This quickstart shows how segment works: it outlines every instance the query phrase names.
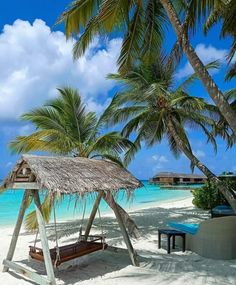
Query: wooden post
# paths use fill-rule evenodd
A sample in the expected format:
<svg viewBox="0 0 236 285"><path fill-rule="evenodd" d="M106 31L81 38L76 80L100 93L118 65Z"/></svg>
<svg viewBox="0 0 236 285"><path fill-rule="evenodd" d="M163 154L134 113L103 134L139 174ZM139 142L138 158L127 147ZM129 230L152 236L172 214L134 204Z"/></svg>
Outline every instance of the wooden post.
<svg viewBox="0 0 236 285"><path fill-rule="evenodd" d="M34 195L34 199L36 211L37 220L39 229L40 236L42 247L45 265L48 279L51 285L56 285L55 277L52 263L49 249L48 240L46 234L45 224L44 221L41 211L41 204L39 194L37 190L35 190L33 191Z"/></svg>
<svg viewBox="0 0 236 285"><path fill-rule="evenodd" d="M133 247L128 234L127 232L121 216L115 202L113 195L110 192L108 198L113 206L113 210L115 214L117 220L122 234L126 245L131 259L133 265L135 266L139 266L139 263L137 258L137 254ZM104 191L102 195L106 195Z"/></svg>
<svg viewBox="0 0 236 285"><path fill-rule="evenodd" d="M43 277L36 273L22 266L11 261L5 260L3 262L4 265L18 273L23 275L23 276L28 278L32 280L36 283L40 285L51 285L51 282L50 282Z"/></svg>
<svg viewBox="0 0 236 285"><path fill-rule="evenodd" d="M26 208L27 208L27 204L30 193L30 190L25 190L18 216L18 217L14 230L11 241L10 245L6 259L8 261L12 261L14 254L18 238L22 224ZM3 272L8 272L9 268L6 264L5 264L3 268Z"/></svg>
<svg viewBox="0 0 236 285"><path fill-rule="evenodd" d="M98 195L96 199L91 213L87 224L84 236L85 236L85 240L87 240L92 226L94 220L100 203L101 199L103 195L103 193L101 190L98 194Z"/></svg>

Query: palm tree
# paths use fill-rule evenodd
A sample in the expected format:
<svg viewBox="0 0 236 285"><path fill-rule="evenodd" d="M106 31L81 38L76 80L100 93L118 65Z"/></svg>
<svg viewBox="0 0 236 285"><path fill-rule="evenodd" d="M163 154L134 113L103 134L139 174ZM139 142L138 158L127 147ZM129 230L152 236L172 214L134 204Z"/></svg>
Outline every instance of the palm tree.
<svg viewBox="0 0 236 285"><path fill-rule="evenodd" d="M66 37L81 34L74 46L74 57L77 58L82 55L95 36L99 34L105 35L115 31L123 31L124 37L118 62L120 67L119 71L124 74L128 71L131 66L141 58L151 55L159 50L162 43L164 27L168 16L169 20L175 31L178 40L178 44L185 53L191 65L208 92L210 96L217 106L236 135L236 115L225 98L223 94L190 44L186 22L181 23L178 17L177 6L183 7L184 1L174 0L175 5L169 0L149 0L145 1L139 0L132 1L118 0L100 0L96 1L90 0L75 0L71 5L67 11L62 14L58 22L65 22ZM187 9L186 17L187 22L191 15ZM213 3L214 1L204 1L203 2ZM190 4L195 0L189 0ZM189 7L185 5L185 10Z"/></svg>
<svg viewBox="0 0 236 285"><path fill-rule="evenodd" d="M49 101L42 107L37 108L23 115L22 119L35 125L36 131L27 136L18 136L15 140L10 143L10 149L16 153L24 153L32 151L44 151L61 155L69 155L90 158L100 157L111 160L117 163L123 164L118 155L133 145L129 140L123 137L117 132L113 132L101 134L101 124L94 112L88 112L85 107L77 90L70 88L62 88L58 90L60 96ZM117 205L126 224L130 233L138 236L137 228L132 220L122 207ZM43 205L45 219L48 221L50 216L52 201L50 201L50 196L46 196ZM31 213L26 220L29 230L36 227L35 213Z"/></svg>
<svg viewBox="0 0 236 285"><path fill-rule="evenodd" d="M228 57L229 62L231 62L236 52L236 28L235 30L236 22L236 16L235 18L236 10L236 2L231 0L216 0L212 1L206 0L201 1L195 0L190 0L187 7L188 13L188 17L185 22L187 28L194 30L196 26L196 24L200 22L202 18L206 18L204 26L204 31L206 35L212 26L220 22L222 23L221 28L220 36L223 38L229 36L232 38L232 42L230 51ZM236 63L233 63L227 75L227 79L229 79L236 76L235 69L236 71Z"/></svg>
<svg viewBox="0 0 236 285"><path fill-rule="evenodd" d="M173 88L175 67L172 61L167 57L160 55L151 66L142 63L137 67L133 68L127 75L117 74L110 75L109 77L118 81L124 86L124 90L118 92L103 115L102 120L110 122L108 124L126 123L121 134L128 138L132 134L136 135L134 142L135 147L132 147L126 154L125 159L128 163L140 147L143 140L149 147L160 142L166 137L172 152L177 158L182 152L190 159L192 168L196 166L211 180L218 182L218 178L193 154L188 138L185 127L198 128L204 132L209 140L216 146L214 137L210 131L215 124L213 119L217 119L218 115L215 107L205 103L202 98L191 96L187 93L186 88L193 80L195 76L193 75L176 88ZM224 188L220 189L235 211L236 211L236 202L234 193L227 191Z"/></svg>
<svg viewBox="0 0 236 285"><path fill-rule="evenodd" d="M224 117L220 114L220 117L217 123L214 128L213 132L214 136L217 136L218 135L224 139L227 143L227 147L230 148L234 146L236 141L236 137L234 133L232 133L230 126L229 126ZM236 89L234 88L224 92L225 98L226 98L228 102L230 102L231 107L234 111L236 114Z"/></svg>

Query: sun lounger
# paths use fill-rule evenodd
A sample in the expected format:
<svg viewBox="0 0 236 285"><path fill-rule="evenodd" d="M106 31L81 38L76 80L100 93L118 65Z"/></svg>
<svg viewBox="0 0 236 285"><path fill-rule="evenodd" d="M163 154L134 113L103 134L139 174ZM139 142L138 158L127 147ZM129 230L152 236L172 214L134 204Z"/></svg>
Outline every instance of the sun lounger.
<svg viewBox="0 0 236 285"><path fill-rule="evenodd" d="M226 216L234 216L236 215L231 207L232 206L226 205L220 205L218 206L217 206L211 210L211 217L214 218Z"/></svg>
<svg viewBox="0 0 236 285"><path fill-rule="evenodd" d="M204 221L197 225L198 224L169 223L168 225L175 229L181 230L181 231L186 233L186 249L190 250L204 257L216 259L236 259L236 216L229 216L227 217L222 217L215 219L211 219ZM178 243L178 240L175 241Z"/></svg>

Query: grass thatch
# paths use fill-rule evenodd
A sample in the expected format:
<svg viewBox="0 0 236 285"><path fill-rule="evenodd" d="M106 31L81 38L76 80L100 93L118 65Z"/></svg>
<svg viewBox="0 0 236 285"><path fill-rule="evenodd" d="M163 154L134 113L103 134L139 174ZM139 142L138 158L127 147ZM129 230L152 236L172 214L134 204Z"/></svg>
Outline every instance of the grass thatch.
<svg viewBox="0 0 236 285"><path fill-rule="evenodd" d="M4 187L8 188L15 182L31 182L33 181L38 182L42 189L46 189L53 194L77 194L82 195L87 193L101 190L108 191L116 191L120 189L131 190L142 186L141 182L125 169L111 161L99 160L77 157L45 156L27 155L23 155L21 160L18 162L13 170L4 182Z"/></svg>

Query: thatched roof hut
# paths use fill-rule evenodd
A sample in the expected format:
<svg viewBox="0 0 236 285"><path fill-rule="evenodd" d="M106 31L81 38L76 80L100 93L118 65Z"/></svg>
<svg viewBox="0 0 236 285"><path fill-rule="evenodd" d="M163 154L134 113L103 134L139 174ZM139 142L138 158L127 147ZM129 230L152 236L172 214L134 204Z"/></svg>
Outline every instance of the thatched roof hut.
<svg viewBox="0 0 236 285"><path fill-rule="evenodd" d="M77 157L47 156L23 155L19 162L16 165L4 182L4 188L12 188L13 184L20 183L25 183L36 182L39 189L46 189L52 193L71 194L84 194L88 192L93 192L102 190L107 191L116 191L120 189L133 190L141 186L142 186L141 182L125 169L113 162L104 160L100 160Z"/></svg>
<svg viewBox="0 0 236 285"><path fill-rule="evenodd" d="M121 209L114 199L113 192L121 189L132 190L142 186L141 182L125 169L118 165L110 161L98 160L85 158L65 157L56 157L28 155L23 155L21 159L16 165L4 182L4 188L25 189L15 228L6 259L3 261L4 267L3 271L6 272L10 268L39 284L44 285L56 285L56 282L53 267L58 261L62 262L66 262L75 258L103 249L107 246L104 242L104 236L90 236L94 238L91 243L88 240L90 231L100 203L101 199L104 199L114 212L129 253L133 265L138 266L137 254L132 245L124 223L125 218L121 214ZM73 194L82 195L92 192L97 192L96 199L91 213L87 223L83 241L59 247L57 243L56 248L49 250L48 242L42 210L42 205L40 200L39 191L46 189L52 194ZM47 275L47 279L32 271L12 261L17 242L24 216L28 203L28 199L30 196L34 199L37 221L41 240L42 250L34 245L30 250L30 256L45 263ZM55 236L57 237L56 228L56 219L54 215ZM56 260L54 253L52 255L52 250L57 254ZM101 243L97 242L101 239Z"/></svg>
<svg viewBox="0 0 236 285"><path fill-rule="evenodd" d="M160 172L152 178L150 180L151 183L164 184L188 184L197 183L202 184L200 183L205 183L207 179L207 177L203 175L193 174L178 173L170 172Z"/></svg>
<svg viewBox="0 0 236 285"><path fill-rule="evenodd" d="M206 178L206 176L205 175L193 174L194 173L190 174L183 173L167 172L162 172L158 173L158 174L154 176L154 178L159 177L163 177L170 178L174 177L179 178L188 178L193 179L202 178Z"/></svg>

